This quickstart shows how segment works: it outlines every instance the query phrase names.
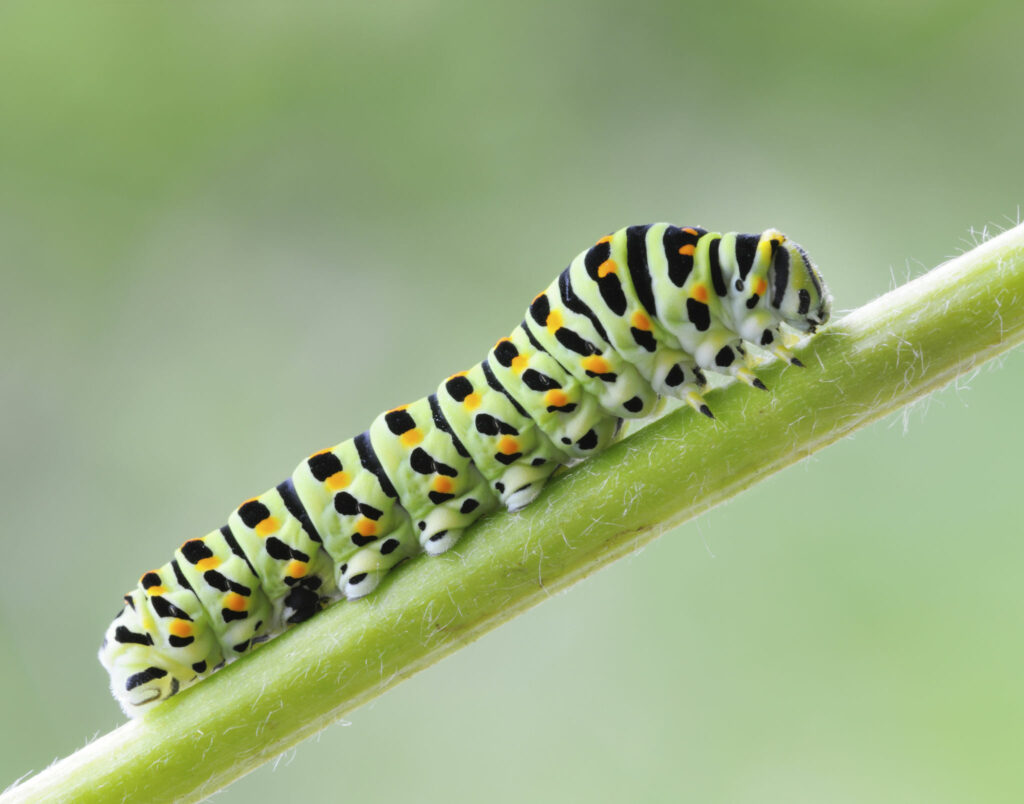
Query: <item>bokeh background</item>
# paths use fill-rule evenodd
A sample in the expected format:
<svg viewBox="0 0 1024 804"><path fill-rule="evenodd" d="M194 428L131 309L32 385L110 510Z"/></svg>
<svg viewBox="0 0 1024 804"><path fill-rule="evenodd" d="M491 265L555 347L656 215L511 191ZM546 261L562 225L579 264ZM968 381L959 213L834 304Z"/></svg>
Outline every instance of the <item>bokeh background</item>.
<svg viewBox="0 0 1024 804"><path fill-rule="evenodd" d="M0 7L0 789L121 722L94 651L125 590L183 540L219 525L234 504L280 480L304 454L360 431L378 411L429 392L440 378L471 363L515 323L531 296L593 239L621 225L665 219L723 229L781 228L807 246L829 280L840 308L851 309L1017 220L1022 196L1022 5L1016 2L699 2L91 3L14 1ZM1020 489L1022 354L1017 355L763 483L433 667L219 796L221 803L298 800L423 801L1019 801L1024 793L1024 668Z"/></svg>

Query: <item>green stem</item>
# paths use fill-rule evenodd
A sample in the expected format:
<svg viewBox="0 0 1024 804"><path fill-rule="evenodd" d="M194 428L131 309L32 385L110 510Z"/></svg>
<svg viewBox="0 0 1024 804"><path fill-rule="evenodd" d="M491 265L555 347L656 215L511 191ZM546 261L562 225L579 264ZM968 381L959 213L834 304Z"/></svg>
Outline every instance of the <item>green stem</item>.
<svg viewBox="0 0 1024 804"><path fill-rule="evenodd" d="M554 481L536 502L517 515L497 514L479 522L453 552L437 559L418 558L397 569L368 600L337 605L156 709L147 717L120 727L0 797L0 804L18 801L194 801L207 796L394 685L527 608L763 478L945 384L1024 340L1024 226L1019 226L861 308L821 333L800 353L807 369L772 364L758 373L772 390L768 395L735 385L710 394L718 419L713 423L685 408L668 415Z"/></svg>

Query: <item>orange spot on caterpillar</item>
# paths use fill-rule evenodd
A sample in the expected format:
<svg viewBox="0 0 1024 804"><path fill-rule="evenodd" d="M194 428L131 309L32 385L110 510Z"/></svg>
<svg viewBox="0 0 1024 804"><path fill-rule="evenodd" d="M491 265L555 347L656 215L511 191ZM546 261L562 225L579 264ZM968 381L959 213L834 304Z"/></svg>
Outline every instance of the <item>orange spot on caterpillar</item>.
<svg viewBox="0 0 1024 804"><path fill-rule="evenodd" d="M422 442L423 438L422 432L418 428L414 428L405 432L400 436L400 440L403 445L407 447L413 447Z"/></svg>
<svg viewBox="0 0 1024 804"><path fill-rule="evenodd" d="M706 286L698 282L693 288L691 294L692 298L699 302L706 303L708 298L708 294Z"/></svg>
<svg viewBox="0 0 1024 804"><path fill-rule="evenodd" d="M763 297L767 289L767 283L765 279L760 277L755 281L753 289L755 293Z"/></svg>
<svg viewBox="0 0 1024 804"><path fill-rule="evenodd" d="M505 455L510 455L519 451L519 446L517 440L510 436L504 436L499 442L498 447L498 451Z"/></svg>
<svg viewBox="0 0 1024 804"><path fill-rule="evenodd" d="M686 227L688 228L683 228L682 231L688 234L695 236L699 235L698 234L697 230L691 227Z"/></svg>
<svg viewBox="0 0 1024 804"><path fill-rule="evenodd" d="M566 393L559 389L553 389L546 392L544 399L545 404L550 407L563 407L568 401L568 397Z"/></svg>
<svg viewBox="0 0 1024 804"><path fill-rule="evenodd" d="M597 374L604 374L610 372L610 366L605 358L598 355L593 355L585 358L580 362L585 370Z"/></svg>
<svg viewBox="0 0 1024 804"><path fill-rule="evenodd" d="M330 475L324 482L326 486L332 490L338 490L347 487L351 481L351 477L348 472L341 470Z"/></svg>
<svg viewBox="0 0 1024 804"><path fill-rule="evenodd" d="M308 569L308 565L303 562L296 560L291 560L286 569L287 576L296 579L304 577L307 573Z"/></svg>
<svg viewBox="0 0 1024 804"><path fill-rule="evenodd" d="M238 612L246 610L247 606L247 599L240 594L232 592L225 596L223 603L224 607L232 611Z"/></svg>
<svg viewBox="0 0 1024 804"><path fill-rule="evenodd" d="M454 484L450 478L443 476L436 476L433 482L433 489L438 492L447 494L451 492Z"/></svg>
<svg viewBox="0 0 1024 804"><path fill-rule="evenodd" d="M398 406L387 411L388 413L404 411L408 408L408 404L404 404L399 406Z"/></svg>
<svg viewBox="0 0 1024 804"><path fill-rule="evenodd" d="M208 570L215 569L222 563L220 558L216 556L211 556L197 561L196 567L199 571L204 572Z"/></svg>
<svg viewBox="0 0 1024 804"><path fill-rule="evenodd" d="M471 411L476 409L481 405L482 399L480 393L474 391L465 397L463 403L466 408Z"/></svg>
<svg viewBox="0 0 1024 804"><path fill-rule="evenodd" d="M164 586L160 585L156 585L145 589L146 594L152 597L155 596L160 596L166 594L167 590Z"/></svg>
<svg viewBox="0 0 1024 804"><path fill-rule="evenodd" d="M563 317L560 310L555 309L550 311L546 322L546 326L549 332L554 333L563 326Z"/></svg>
<svg viewBox="0 0 1024 804"><path fill-rule="evenodd" d="M182 619L176 619L171 622L168 628L170 634L179 637L186 637L192 635L192 624Z"/></svg>
<svg viewBox="0 0 1024 804"><path fill-rule="evenodd" d="M364 517L357 521L355 528L356 532L361 536L367 537L376 535L378 531L377 523L367 518Z"/></svg>
<svg viewBox="0 0 1024 804"><path fill-rule="evenodd" d="M683 256L693 256L696 247L692 244L688 244L679 248L678 253Z"/></svg>
<svg viewBox="0 0 1024 804"><path fill-rule="evenodd" d="M638 311L633 314L631 320L632 326L643 331L648 331L652 329L652 325L650 319L643 313Z"/></svg>
<svg viewBox="0 0 1024 804"><path fill-rule="evenodd" d="M279 520L274 516L270 516L258 523L254 529L257 534L262 537L266 537L276 532L280 528L281 524Z"/></svg>
<svg viewBox="0 0 1024 804"><path fill-rule="evenodd" d="M597 273L599 278L603 278L609 274L616 273L619 268L614 260L608 259L599 266Z"/></svg>
<svg viewBox="0 0 1024 804"><path fill-rule="evenodd" d="M598 245L607 243L611 243L613 239L613 235L608 235L599 239L597 242Z"/></svg>
<svg viewBox="0 0 1024 804"><path fill-rule="evenodd" d="M529 361L528 356L520 354L511 360L511 367L516 373L520 373L527 368Z"/></svg>

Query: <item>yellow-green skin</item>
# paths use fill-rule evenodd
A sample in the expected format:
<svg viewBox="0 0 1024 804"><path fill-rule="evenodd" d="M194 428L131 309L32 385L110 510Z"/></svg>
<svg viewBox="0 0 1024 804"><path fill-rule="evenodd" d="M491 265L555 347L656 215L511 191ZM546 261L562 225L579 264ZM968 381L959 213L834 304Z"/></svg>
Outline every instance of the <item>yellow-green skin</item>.
<svg viewBox="0 0 1024 804"><path fill-rule="evenodd" d="M224 527L183 543L170 563L144 574L107 632L98 657L111 675L111 690L129 717L137 715L294 624L307 619L332 600L369 595L392 566L422 551L434 556L449 550L477 518L501 506L515 511L532 502L557 467L602 451L616 438L623 419L650 416L664 395L682 399L707 416L713 415L700 394L707 371L726 372L755 387L764 388L748 366L744 342L751 342L799 366L782 344L780 323L812 334L830 315L831 297L804 251L774 229L753 235L715 233L661 223L618 230L579 255L530 306L522 323L495 345L482 362L445 380L433 395L377 416L366 433L304 459L287 481L234 509Z"/></svg>

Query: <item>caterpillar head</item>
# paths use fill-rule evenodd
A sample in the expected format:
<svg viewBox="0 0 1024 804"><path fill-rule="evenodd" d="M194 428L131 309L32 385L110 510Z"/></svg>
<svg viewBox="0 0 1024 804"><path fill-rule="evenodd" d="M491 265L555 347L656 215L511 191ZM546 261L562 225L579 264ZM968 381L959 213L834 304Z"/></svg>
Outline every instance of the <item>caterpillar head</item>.
<svg viewBox="0 0 1024 804"><path fill-rule="evenodd" d="M802 247L792 241L783 240L774 250L768 276L768 300L770 307L775 310L783 322L799 331L813 333L830 319L832 298L816 268Z"/></svg>

